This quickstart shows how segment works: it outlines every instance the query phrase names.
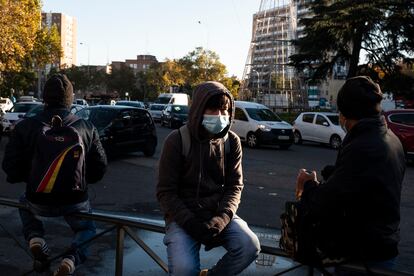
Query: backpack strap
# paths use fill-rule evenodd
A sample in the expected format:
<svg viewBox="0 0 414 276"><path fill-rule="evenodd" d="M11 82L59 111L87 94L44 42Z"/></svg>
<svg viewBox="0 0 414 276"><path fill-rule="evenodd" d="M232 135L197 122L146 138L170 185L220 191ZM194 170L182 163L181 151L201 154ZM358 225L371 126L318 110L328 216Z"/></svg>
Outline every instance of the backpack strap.
<svg viewBox="0 0 414 276"><path fill-rule="evenodd" d="M182 147L182 154L186 159L189 154L191 146L191 138L189 130L187 126L188 125L184 125L179 128L179 132L181 137Z"/></svg>
<svg viewBox="0 0 414 276"><path fill-rule="evenodd" d="M188 128L187 125L184 125L179 128L179 132L181 137L182 146L182 150L181 152L183 157L187 158L190 152L191 146L191 136ZM226 134L222 139L224 140L224 144L225 158L230 152L230 139L228 138L228 134Z"/></svg>

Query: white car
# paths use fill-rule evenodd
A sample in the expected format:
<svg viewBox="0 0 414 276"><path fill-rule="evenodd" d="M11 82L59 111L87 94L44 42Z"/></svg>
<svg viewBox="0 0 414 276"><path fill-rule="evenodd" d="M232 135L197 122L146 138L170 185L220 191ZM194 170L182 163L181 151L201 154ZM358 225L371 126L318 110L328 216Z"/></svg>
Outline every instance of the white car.
<svg viewBox="0 0 414 276"><path fill-rule="evenodd" d="M257 147L262 144L277 145L284 149L289 148L293 143L294 138L293 135L293 129L290 124L282 120L268 108L264 105L252 102L240 101L235 101L235 116L230 129L235 132L240 137L241 141L246 142L249 147Z"/></svg>
<svg viewBox="0 0 414 276"><path fill-rule="evenodd" d="M0 98L0 108L3 112L4 113L9 110L13 107L13 102L8 98Z"/></svg>
<svg viewBox="0 0 414 276"><path fill-rule="evenodd" d="M37 106L43 104L40 102L17 102L12 108L9 112L6 112L1 120L2 127L4 132L8 132L15 121L19 120L21 118L28 112Z"/></svg>
<svg viewBox="0 0 414 276"><path fill-rule="evenodd" d="M337 113L319 112L304 112L299 115L294 122L294 129L295 143L298 144L302 143L302 141L309 141L321 143L328 144L335 149L339 148L346 134L339 124L339 116Z"/></svg>
<svg viewBox="0 0 414 276"><path fill-rule="evenodd" d="M166 105L162 104L151 104L149 107L149 111L151 115L155 122L156 121L161 121L161 118L162 112L164 109Z"/></svg>

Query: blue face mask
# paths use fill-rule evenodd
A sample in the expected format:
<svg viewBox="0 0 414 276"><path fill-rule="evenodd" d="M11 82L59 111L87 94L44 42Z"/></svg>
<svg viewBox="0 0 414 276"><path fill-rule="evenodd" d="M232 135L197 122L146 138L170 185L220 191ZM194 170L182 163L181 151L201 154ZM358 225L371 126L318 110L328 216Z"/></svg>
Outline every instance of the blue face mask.
<svg viewBox="0 0 414 276"><path fill-rule="evenodd" d="M206 115L206 113L203 117L202 125L204 126L206 130L212 134L217 134L224 130L229 124L229 115Z"/></svg>

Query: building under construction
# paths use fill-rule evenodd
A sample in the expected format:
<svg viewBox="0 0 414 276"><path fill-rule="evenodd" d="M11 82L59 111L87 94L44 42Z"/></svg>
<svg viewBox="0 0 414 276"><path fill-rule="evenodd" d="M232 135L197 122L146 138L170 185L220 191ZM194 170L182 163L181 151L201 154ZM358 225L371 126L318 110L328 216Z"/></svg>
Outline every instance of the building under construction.
<svg viewBox="0 0 414 276"><path fill-rule="evenodd" d="M300 18L309 14L307 7L306 0L261 0L259 11L253 15L252 34L252 38L246 63L243 75L243 84L240 93L240 97L244 100L248 100L258 102L263 104L274 110L283 111L287 111L293 109L301 109L307 106L307 97L305 88L303 82L293 66L289 66L289 57L296 52L292 42L300 36L303 29L298 23Z"/></svg>

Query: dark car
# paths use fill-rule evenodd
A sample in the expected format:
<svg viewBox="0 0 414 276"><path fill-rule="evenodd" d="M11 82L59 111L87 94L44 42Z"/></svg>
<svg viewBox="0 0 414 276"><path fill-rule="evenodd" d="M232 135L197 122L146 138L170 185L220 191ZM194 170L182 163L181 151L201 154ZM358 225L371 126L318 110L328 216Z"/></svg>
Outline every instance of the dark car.
<svg viewBox="0 0 414 276"><path fill-rule="evenodd" d="M114 104L117 105L129 106L141 108L146 108L143 102L139 101L134 101L120 100L122 101L118 101Z"/></svg>
<svg viewBox="0 0 414 276"><path fill-rule="evenodd" d="M139 108L123 106L100 106L86 107L75 114L80 117L90 121L95 125L99 133L100 139L108 155L114 155L121 152L124 153L139 151L143 152L145 156L153 156L157 145L157 138L155 126L151 116L147 110Z"/></svg>
<svg viewBox="0 0 414 276"><path fill-rule="evenodd" d="M388 126L393 132L400 140L403 146L407 159L414 161L414 109L399 109L395 110L385 111L383 114L385 116Z"/></svg>
<svg viewBox="0 0 414 276"><path fill-rule="evenodd" d="M177 128L181 126L185 123L186 123L188 119L188 115L189 107L185 105L174 105L168 104L168 106L167 104L162 112L160 121L162 126L166 125L170 128Z"/></svg>

